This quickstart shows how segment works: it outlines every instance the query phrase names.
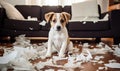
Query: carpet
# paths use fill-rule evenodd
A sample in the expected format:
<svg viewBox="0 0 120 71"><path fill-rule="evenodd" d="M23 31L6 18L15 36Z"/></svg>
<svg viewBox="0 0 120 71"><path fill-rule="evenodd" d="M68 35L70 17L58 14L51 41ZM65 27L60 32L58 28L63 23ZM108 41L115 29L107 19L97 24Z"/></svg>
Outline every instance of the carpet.
<svg viewBox="0 0 120 71"><path fill-rule="evenodd" d="M31 41L24 36L26 35L21 35L17 37L16 36L16 41L11 45L14 45L10 47L6 46L0 46L0 50L4 52L0 58L0 70L3 71L11 70L14 71L102 71L116 71L120 70L120 50L119 45L112 45L112 47L111 47L106 44L102 42L101 42L98 44L94 45L94 46L88 43L87 42L78 44L78 47L74 47L73 52L72 54L65 54L67 55L63 58L58 57L57 53L53 53L53 54L51 57L47 58L45 58L45 56L47 49L47 42L39 43L35 44L31 44Z"/></svg>

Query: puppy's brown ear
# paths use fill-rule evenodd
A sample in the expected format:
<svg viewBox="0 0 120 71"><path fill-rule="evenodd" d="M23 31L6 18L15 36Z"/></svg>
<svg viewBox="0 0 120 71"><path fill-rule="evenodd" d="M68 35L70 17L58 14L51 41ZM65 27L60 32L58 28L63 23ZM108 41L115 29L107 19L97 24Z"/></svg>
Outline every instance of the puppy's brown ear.
<svg viewBox="0 0 120 71"><path fill-rule="evenodd" d="M71 15L70 14L66 12L62 12L62 14L64 17L67 23L70 19Z"/></svg>
<svg viewBox="0 0 120 71"><path fill-rule="evenodd" d="M52 17L54 14L54 12L50 12L45 14L45 19L48 24L52 18Z"/></svg>

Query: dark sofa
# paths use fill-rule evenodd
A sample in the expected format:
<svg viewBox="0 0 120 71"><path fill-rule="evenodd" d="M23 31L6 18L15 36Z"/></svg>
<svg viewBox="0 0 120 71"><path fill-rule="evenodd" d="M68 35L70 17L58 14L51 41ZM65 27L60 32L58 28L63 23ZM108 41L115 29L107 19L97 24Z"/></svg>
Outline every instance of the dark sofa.
<svg viewBox="0 0 120 71"><path fill-rule="evenodd" d="M63 12L67 12L71 14L72 17L71 8L71 6L63 6L65 7L59 6L45 6L39 7L41 6L27 5L16 5L15 7L20 11L22 15L26 18L29 16L33 17L37 17L38 19L38 21L30 21L16 20L8 19L6 15L5 10L2 8L0 8L0 28L1 26L0 32L0 36L7 36L14 37L22 34L26 34L27 37L48 37L48 33L50 28L50 24L47 24L44 26L39 25L39 23L43 21L44 19L45 21L44 17L45 13L52 12L60 12L58 13L65 11ZM86 24L83 24L83 22L76 21L74 22L69 22L69 24L67 24L67 28L69 33L69 36L72 38L97 38L99 39L103 37L110 37L114 38L114 43L117 44L120 42L120 32L119 34L120 30L120 10L114 10L110 12L108 12L109 16L109 20L107 21L101 21L94 23L90 21L86 22ZM104 17L104 16L106 13L102 14L100 14L100 18Z"/></svg>

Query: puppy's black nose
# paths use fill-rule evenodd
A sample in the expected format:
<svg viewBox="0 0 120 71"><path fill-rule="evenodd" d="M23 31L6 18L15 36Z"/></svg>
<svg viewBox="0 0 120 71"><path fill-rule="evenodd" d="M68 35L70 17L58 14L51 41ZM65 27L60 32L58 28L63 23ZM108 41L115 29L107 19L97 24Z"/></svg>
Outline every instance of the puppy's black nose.
<svg viewBox="0 0 120 71"><path fill-rule="evenodd" d="M57 26L57 31L60 31L61 30L61 26Z"/></svg>

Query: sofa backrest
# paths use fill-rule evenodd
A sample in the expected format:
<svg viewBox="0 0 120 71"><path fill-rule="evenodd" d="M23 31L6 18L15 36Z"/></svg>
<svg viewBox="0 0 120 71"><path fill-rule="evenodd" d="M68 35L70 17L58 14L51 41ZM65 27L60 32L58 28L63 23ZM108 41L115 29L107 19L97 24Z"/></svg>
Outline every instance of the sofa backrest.
<svg viewBox="0 0 120 71"><path fill-rule="evenodd" d="M64 6L63 8L63 12L66 12L70 14L72 18L72 13L71 9L72 11L71 6Z"/></svg>
<svg viewBox="0 0 120 71"><path fill-rule="evenodd" d="M5 16L5 9L4 8L0 8L0 29L2 27L4 18Z"/></svg>
<svg viewBox="0 0 120 71"><path fill-rule="evenodd" d="M15 6L22 15L26 18L29 16L34 17L36 17L40 20L45 20L44 15L49 12L58 12L59 13L63 11L63 7L61 6L42 6L42 7L34 5L17 5Z"/></svg>
<svg viewBox="0 0 120 71"><path fill-rule="evenodd" d="M59 13L62 12L62 6L42 6L42 10L40 11L42 11L41 18L42 20L46 20L45 19L44 15L49 12L55 12Z"/></svg>
<svg viewBox="0 0 120 71"><path fill-rule="evenodd" d="M26 18L29 16L33 17L37 17L39 21L40 19L41 21L41 16L40 18L41 14L41 7L40 6L32 5L16 5L15 7L19 10L22 15Z"/></svg>
<svg viewBox="0 0 120 71"><path fill-rule="evenodd" d="M39 19L37 20L43 21L41 20L45 20L44 15L49 12L58 12L58 13L62 12L66 12L70 14L71 14L71 18L72 16L72 10L71 12L72 8L71 6L63 6L65 7L59 6L44 6L30 5L17 5L15 6L22 15L26 18L29 16L33 17L37 17ZM99 13L100 17L98 18L101 18L100 6L98 6Z"/></svg>

